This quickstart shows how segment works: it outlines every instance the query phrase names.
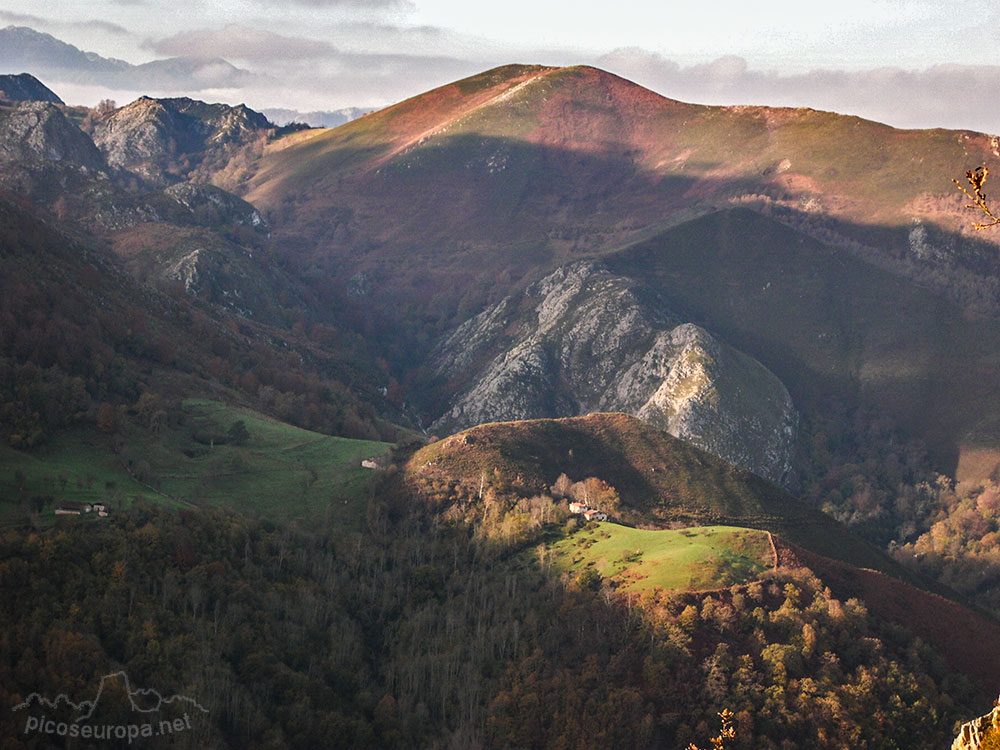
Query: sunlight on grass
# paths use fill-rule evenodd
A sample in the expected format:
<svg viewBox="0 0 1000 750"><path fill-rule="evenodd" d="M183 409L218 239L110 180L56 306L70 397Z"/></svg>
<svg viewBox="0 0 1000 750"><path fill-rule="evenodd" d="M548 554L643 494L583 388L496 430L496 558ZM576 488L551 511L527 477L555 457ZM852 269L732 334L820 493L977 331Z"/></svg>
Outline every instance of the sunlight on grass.
<svg viewBox="0 0 1000 750"><path fill-rule="evenodd" d="M623 588L637 590L656 588L698 590L714 589L754 579L774 563L766 532L727 526L696 527L678 530L646 530L630 528L612 523L592 524L553 545L554 561L559 568L570 573L578 573L588 568L595 569L604 579L611 579Z"/></svg>

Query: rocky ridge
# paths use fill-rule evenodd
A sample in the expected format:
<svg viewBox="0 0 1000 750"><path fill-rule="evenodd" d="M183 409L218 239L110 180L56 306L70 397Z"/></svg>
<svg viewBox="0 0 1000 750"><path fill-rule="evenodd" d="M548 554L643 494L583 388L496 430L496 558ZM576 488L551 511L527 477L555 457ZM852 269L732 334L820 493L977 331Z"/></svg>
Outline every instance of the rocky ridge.
<svg viewBox="0 0 1000 750"><path fill-rule="evenodd" d="M658 297L636 281L615 275L597 262L580 262L561 268L528 288L521 298L509 297L463 324L436 347L430 358L436 377L457 394L430 428L435 432L450 432L484 422L581 415L594 412L626 412L770 480L782 482L790 470L798 416L783 384L759 362L721 342L699 326L682 322Z"/></svg>
<svg viewBox="0 0 1000 750"><path fill-rule="evenodd" d="M153 184L126 167L156 153L184 161L190 154L184 149L223 149L255 135L268 121L248 109L183 100L167 100L167 104L147 98L131 109L145 113L135 119L134 140L122 131L123 151L109 151L117 163L109 164L88 133L71 120L59 104L31 100L0 108L0 187L47 207L61 220L76 220L109 241L135 279L168 289L178 282L187 293L256 321L282 324L282 305L303 305L301 288L274 264L266 247L268 226L254 206L215 185L183 181L173 174L156 184L162 175L154 174Z"/></svg>
<svg viewBox="0 0 1000 750"><path fill-rule="evenodd" d="M187 98L161 99L142 97L118 109L97 123L93 135L95 144L106 156L109 164L136 172L155 184L166 184L187 177L205 161L222 162L240 147L249 143L272 128L271 123L262 115L242 105L210 104Z"/></svg>
<svg viewBox="0 0 1000 750"><path fill-rule="evenodd" d="M38 101L26 101L10 106L0 106L0 189L54 209L61 215L71 214L78 216L88 211L88 206L102 205L110 192L114 192L111 176L103 156L87 135L69 119L57 104Z"/></svg>
<svg viewBox="0 0 1000 750"><path fill-rule="evenodd" d="M68 165L94 170L102 169L105 165L103 156L83 131L67 119L61 110L53 103L41 101L25 101L7 109L0 109L0 162L61 162Z"/></svg>
<svg viewBox="0 0 1000 750"><path fill-rule="evenodd" d="M995 703L993 710L989 713L972 721L963 724L952 746L952 750L980 750L987 732L992 729L992 733L1000 732L1000 698Z"/></svg>

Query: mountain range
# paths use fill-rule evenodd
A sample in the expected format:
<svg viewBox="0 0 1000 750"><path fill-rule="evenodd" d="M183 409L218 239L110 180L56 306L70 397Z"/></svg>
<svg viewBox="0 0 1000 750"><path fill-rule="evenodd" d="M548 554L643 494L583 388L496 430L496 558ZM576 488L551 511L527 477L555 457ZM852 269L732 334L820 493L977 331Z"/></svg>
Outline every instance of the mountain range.
<svg viewBox="0 0 1000 750"><path fill-rule="evenodd" d="M220 58L178 56L136 65L114 58L106 58L92 52L85 52L52 36L24 26L10 25L0 30L0 69L31 71L42 77L53 76L63 81L81 84L99 84L107 87L134 90L152 90L181 88L193 91L242 85L255 78L254 74L239 68Z"/></svg>
<svg viewBox="0 0 1000 750"><path fill-rule="evenodd" d="M473 314L580 257L603 258L614 274L643 278L679 314L732 342L784 380L794 402L808 407L834 398L879 405L927 440L944 466L954 466L963 444L989 436L996 417L983 409L999 386L992 363L999 350L989 321L997 312L996 246L988 235L972 233L963 197L950 181L973 164L997 165L997 141L983 134L942 131L901 131L850 117L807 110L706 107L673 102L597 69L511 66L436 90L332 130L298 134L265 151L244 196L273 219L276 238L293 254L391 320L383 325L403 333L393 345L419 360L436 345L423 320L443 335Z"/></svg>
<svg viewBox="0 0 1000 750"><path fill-rule="evenodd" d="M985 134L947 130L902 131L848 116L802 109L703 106L673 101L596 68L508 65L447 85L332 128L283 127L248 107L144 96L124 106L68 107L32 76L4 76L0 109L0 379L4 520L14 529L52 526L59 493L90 491L97 470L123 513L108 538L142 533L149 566L178 567L155 581L127 579L142 608L171 600L172 618L200 627L212 598L229 657L240 676L198 677L205 689L266 671L231 625L230 607L254 587L217 597L229 571L315 592L342 575L372 593L327 616L318 605L288 642L303 650L282 664L327 696L353 692L347 675L302 655L331 653L330 634L340 626L367 650L366 697L346 709L389 745L472 732L477 744L502 746L521 731L502 720L522 691L582 668L555 647L560 637L530 613L513 623L492 604L476 609L476 592L527 585L537 606L633 621L631 592L650 574L638 561L715 540L711 560L690 562L704 586L650 594L612 661L645 653L613 686L644 693L648 747L705 733L662 711L656 689L674 663L702 674L715 703L808 716L814 710L766 689L740 692L740 673L799 695L807 679L847 705L845 684L865 695L868 671L921 697L935 736L994 689L1000 640L997 612L898 549L954 523L994 550L1000 447L1000 272L997 237L970 229L972 217L951 179L980 164L1000 169L1000 140ZM11 27L0 33L0 59L80 70L103 80L157 81L158 72L83 53L46 35ZM444 690L457 672L420 677L392 641L443 644L456 632L460 648L494 637L484 656L461 658L477 691L430 709L416 705L423 684ZM237 517L189 516L216 503L178 467L235 496L233 481L266 485L276 504L237 507ZM838 745L807 724L741 725L760 747ZM587 555L641 532L681 532L608 560ZM269 728L222 723L214 730L227 740L288 730L287 717L268 714ZM364 468L330 461L331 436L363 442ZM326 465L343 474L335 497L305 501L326 479ZM185 77L217 62L176 59L165 75ZM277 653L282 630L268 605L260 625ZM177 521L149 521L148 498L178 512ZM571 509L583 503L611 520L584 524ZM289 518L304 520L330 539L300 538ZM262 458L296 467L294 484L267 484L283 470ZM187 523L206 539L234 535L217 548L193 544ZM459 620L490 611L490 634ZM244 539L242 514L266 516ZM887 697L897 738L903 709ZM16 555L36 562L27 533ZM837 624L848 622L869 634L858 640ZM976 521L961 504L975 496ZM281 578L287 556L297 578ZM544 746L562 731L546 725ZM156 525L171 531L161 550Z"/></svg>
<svg viewBox="0 0 1000 750"><path fill-rule="evenodd" d="M300 112L296 110L281 108L266 108L260 112L273 122L279 125L288 125L294 123L302 123L314 128L331 128L340 126L371 111L354 107L350 107L329 111L322 111Z"/></svg>

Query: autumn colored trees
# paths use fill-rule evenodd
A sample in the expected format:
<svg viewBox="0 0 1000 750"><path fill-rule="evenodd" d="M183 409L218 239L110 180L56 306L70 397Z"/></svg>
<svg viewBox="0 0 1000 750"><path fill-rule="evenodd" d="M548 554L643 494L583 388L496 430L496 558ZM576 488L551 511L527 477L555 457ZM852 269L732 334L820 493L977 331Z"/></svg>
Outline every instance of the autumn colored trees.
<svg viewBox="0 0 1000 750"><path fill-rule="evenodd" d="M956 486L946 481L934 486L935 510L929 518L929 529L911 541L892 547L892 555L904 565L930 575L975 600L981 606L1000 614L1000 485L990 479L979 482Z"/></svg>
<svg viewBox="0 0 1000 750"><path fill-rule="evenodd" d="M1 699L10 706L37 690L85 695L99 676L121 667L138 686L184 691L206 702L211 713L190 737L177 736L179 747L224 744L244 746L426 747L453 743L468 747L682 747L718 735L718 712L732 710L733 748L943 747L956 714L968 713L968 691L918 639L877 622L858 600L839 601L807 570L780 570L762 580L706 595L665 591L624 598L602 584L582 587L564 579L523 543L500 544L462 519L447 521L422 509L389 472L372 498L366 532L348 537L215 511L171 513L137 506L98 525L71 522L44 532L8 532L0 537L0 645ZM6 714L0 714L0 733L12 748L25 742ZM538 533L554 533L563 527L558 514L540 522ZM523 509L506 511L531 517L531 497Z"/></svg>
<svg viewBox="0 0 1000 750"><path fill-rule="evenodd" d="M616 489L600 478L590 477L574 483L564 472L558 477L551 490L554 497L580 502L591 508L598 509L613 517L620 507L620 498Z"/></svg>
<svg viewBox="0 0 1000 750"><path fill-rule="evenodd" d="M29 449L41 445L56 432L72 424L89 423L108 435L117 431L110 409L117 408L119 424L134 404L141 425L156 431L169 411L154 405L200 391L224 392L229 400L243 402L282 420L320 432L367 439L394 438L396 429L376 413L374 383L370 400L359 397L341 378L357 383L365 380L363 357L346 349L356 342L329 323L314 323L311 339L275 329L264 334L255 326L180 291L176 297L145 287L130 278L109 251L64 234L29 213L0 200L0 440L14 448ZM397 382L391 398L401 404L403 395Z"/></svg>

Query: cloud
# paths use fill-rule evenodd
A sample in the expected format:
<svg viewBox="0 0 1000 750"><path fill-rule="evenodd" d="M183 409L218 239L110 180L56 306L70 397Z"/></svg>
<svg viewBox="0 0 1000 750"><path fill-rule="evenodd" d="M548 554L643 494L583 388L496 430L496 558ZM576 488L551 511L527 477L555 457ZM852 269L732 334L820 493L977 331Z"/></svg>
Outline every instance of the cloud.
<svg viewBox="0 0 1000 750"><path fill-rule="evenodd" d="M262 83L248 87L243 93L251 106L292 108L304 111L350 107L376 108L391 104L443 84L480 72L483 68L480 63L455 58L418 56L401 54L393 55L344 54L324 65L286 72L280 76L271 76L273 84Z"/></svg>
<svg viewBox="0 0 1000 750"><path fill-rule="evenodd" d="M49 25L53 22L38 16L13 12L9 11L0 10L0 20L8 23L17 24Z"/></svg>
<svg viewBox="0 0 1000 750"><path fill-rule="evenodd" d="M117 24L111 22L100 20L89 20L70 24L68 24L76 27L101 31L115 35L130 35L130 32L125 28Z"/></svg>
<svg viewBox="0 0 1000 750"><path fill-rule="evenodd" d="M286 35L238 24L230 24L220 28L207 28L185 31L166 38L146 40L141 47L158 55L219 56L230 60L279 64L316 60L337 60L353 55L391 56L410 55L435 59L463 56L471 50L481 51L482 45L457 36L445 29L433 26L402 26L378 22L353 20L323 25L314 24L310 29L312 37Z"/></svg>
<svg viewBox="0 0 1000 750"><path fill-rule="evenodd" d="M49 19L34 15L0 10L0 21L12 24L20 24L52 29L67 30L95 30L116 35L129 35L129 31L120 25L110 22L96 19L83 21L66 21Z"/></svg>
<svg viewBox="0 0 1000 750"><path fill-rule="evenodd" d="M709 63L684 67L655 53L635 48L617 49L596 59L596 64L672 98L704 104L750 104L813 108L855 115L903 128L927 128L940 127L1000 133L1000 103L992 93L1000 89L1000 66L938 65L921 70L886 67L857 71L821 69L803 73L787 74L751 69L743 58L723 57Z"/></svg>
<svg viewBox="0 0 1000 750"><path fill-rule="evenodd" d="M412 3L407 0L289 0L293 3L301 6L318 8L321 7L332 8L339 7L369 9L379 10L386 9L393 9L403 7L412 7Z"/></svg>
<svg viewBox="0 0 1000 750"><path fill-rule="evenodd" d="M282 35L238 25L230 25L220 29L209 29L186 32L165 39L147 42L145 47L158 55L199 59L212 55L238 62L269 77L280 81L290 94L292 89L310 93L322 107L334 92L365 91L365 101L350 100L340 102L349 106L391 102L396 95L404 98L427 87L479 71L483 65L457 56L399 52L403 45L389 45L385 51L340 48L326 41ZM420 28L415 34L428 39L436 33L432 28ZM364 86L375 86L366 92Z"/></svg>
<svg viewBox="0 0 1000 750"><path fill-rule="evenodd" d="M202 91L212 89L239 89L263 81L263 77L239 68L220 58L184 57L172 57L167 59L154 61L137 66L132 66L114 78L115 85L142 90L174 91L181 94L187 91Z"/></svg>
<svg viewBox="0 0 1000 750"><path fill-rule="evenodd" d="M145 47L160 55L205 57L214 56L243 61L276 61L305 60L334 57L338 51L327 42L299 37L292 37L233 24L217 30L205 29L185 32L160 40L146 42Z"/></svg>

